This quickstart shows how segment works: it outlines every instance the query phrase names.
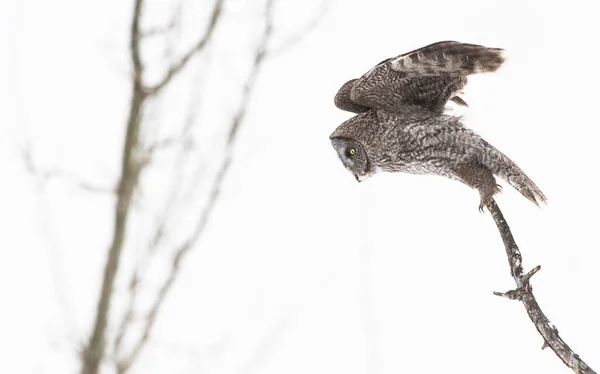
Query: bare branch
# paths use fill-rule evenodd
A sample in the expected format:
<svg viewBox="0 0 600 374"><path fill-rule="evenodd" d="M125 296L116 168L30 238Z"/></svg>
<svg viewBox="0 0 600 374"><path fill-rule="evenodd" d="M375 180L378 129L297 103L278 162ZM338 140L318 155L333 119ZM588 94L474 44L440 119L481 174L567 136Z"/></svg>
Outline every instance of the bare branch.
<svg viewBox="0 0 600 374"><path fill-rule="evenodd" d="M163 304L166 297L178 275L182 260L189 251L196 243L203 233L220 195L222 183L228 173L232 157L233 146L238 134L238 130L245 117L251 94L255 86L257 77L263 65L266 54L266 47L272 35L273 11L274 0L267 0L265 12L266 16L265 27L261 40L256 49L251 69L245 83L241 100L231 122L229 133L227 140L225 154L218 171L212 183L208 198L193 232L188 239L177 248L172 259L169 275L163 283L146 317L142 335L133 348L129 356L119 359L118 366L119 374L124 374L136 360L146 344L148 340L159 311Z"/></svg>
<svg viewBox="0 0 600 374"><path fill-rule="evenodd" d="M146 153L151 157L155 152L172 148L178 146L180 146L187 150L193 148L193 142L191 138L182 135L181 137L174 137L166 138L149 145L146 149Z"/></svg>
<svg viewBox="0 0 600 374"><path fill-rule="evenodd" d="M133 362L127 364L128 360L120 359L126 355L121 351L123 340L128 333L134 318L134 311L137 299L140 284L144 278L148 265L153 258L157 248L161 243L164 237L166 230L166 222L168 218L168 211L173 201L172 196L167 203L168 208L164 215L162 215L160 220L148 245L146 252L132 273L129 281L127 306L119 324L114 341L113 348L113 356L118 372L122 373L126 372Z"/></svg>
<svg viewBox="0 0 600 374"><path fill-rule="evenodd" d="M85 191L95 193L114 193L116 189L105 187L99 186L87 181L79 175L73 172L68 170L55 169L51 169L39 170L31 172L43 180L47 180L56 179L63 180L70 183L74 185L78 188Z"/></svg>
<svg viewBox="0 0 600 374"><path fill-rule="evenodd" d="M152 231L152 235L146 247L146 250L136 268L132 273L129 283L128 294L129 299L124 313L118 326L113 345L113 358L117 367L117 371L124 372L128 370L128 366L124 366L125 360L119 358L126 355L121 351L123 340L128 333L134 319L134 312L140 283L144 277L149 264L153 259L158 247L162 244L168 229L167 224L176 205L177 197L181 188L181 184L180 177L176 177L170 184L170 190L163 211L158 215L156 226ZM196 108L196 85L192 85L192 103L187 113L184 128L178 136L174 138L167 138L161 141L158 141L146 148L147 159L151 159L156 151L174 147L179 147L179 155L173 165L183 165L189 158L189 151L193 148L193 143L189 133L195 121L195 111L190 108Z"/></svg>
<svg viewBox="0 0 600 374"><path fill-rule="evenodd" d="M126 136L123 151L120 181L118 185L113 238L109 249L107 262L105 267L102 286L93 331L83 354L82 374L97 374L105 352L105 337L113 291L113 287L126 234L127 222L133 194L138 182L142 167L138 159L139 153L138 147L140 128L144 102L147 97L142 88L143 68L140 56L140 22L143 0L135 0L131 26L130 54L134 72L134 78L132 86L132 95L126 129Z"/></svg>
<svg viewBox="0 0 600 374"><path fill-rule="evenodd" d="M130 54L133 67L134 71L134 84L141 84L141 80L143 71L143 68L140 55L140 45L139 45L141 37L140 30L140 21L143 3L143 0L134 0L134 10L132 22L131 26L130 45Z"/></svg>
<svg viewBox="0 0 600 374"><path fill-rule="evenodd" d="M171 66L161 81L156 85L145 91L152 95L157 93L161 90L177 75L183 70L191 59L198 53L203 50L211 38L221 17L221 13L223 8L224 0L216 0L209 21L207 28L204 34L192 48L179 59L176 63Z"/></svg>
<svg viewBox="0 0 600 374"><path fill-rule="evenodd" d="M170 22L168 24L161 27L155 27L144 31L140 36L145 38L159 36L167 34L177 25L177 20L173 17Z"/></svg>
<svg viewBox="0 0 600 374"><path fill-rule="evenodd" d="M167 24L163 26L151 28L140 32L140 36L144 38L157 36L161 36L167 34L173 30L180 22L183 7L182 6L182 2L179 2L172 13L171 18Z"/></svg>
<svg viewBox="0 0 600 374"><path fill-rule="evenodd" d="M58 169L42 169L37 166L33 160L32 149L28 146L21 151L22 158L27 171L42 181L46 181L54 179L57 179L65 181L74 185L80 189L88 192L101 193L115 193L115 188L104 187L93 184L74 172L68 170Z"/></svg>
<svg viewBox="0 0 600 374"><path fill-rule="evenodd" d="M136 360L146 344L149 338L159 311L163 304L166 297L179 273L181 263L183 258L193 246L204 231L209 218L219 197L221 185L229 169L230 161L228 158L222 165L213 183L207 203L202 211L201 217L194 231L188 240L183 243L176 251L171 263L171 269L167 278L163 283L145 319L145 324L142 335L135 345L129 357L118 359L118 374L124 374Z"/></svg>
<svg viewBox="0 0 600 374"><path fill-rule="evenodd" d="M542 311L535 298L530 283L530 278L542 268L539 265L523 276L522 256L519 249L512 235L511 231L498 206L493 199L487 206L497 226L503 241L511 270L511 274L515 281L517 288L505 293L494 292L495 295L501 296L521 301L524 305L531 320L544 340L543 349L547 347L551 348L562 361L577 374L596 374L577 354L576 355L558 334L558 330L550 322Z"/></svg>
<svg viewBox="0 0 600 374"><path fill-rule="evenodd" d="M130 325L133 320L134 308L137 297L138 286L140 281L139 270L135 269L133 272L132 277L130 281L128 290L130 295L126 311L117 330L117 333L115 337L113 351L113 356L116 357L120 350L121 345Z"/></svg>

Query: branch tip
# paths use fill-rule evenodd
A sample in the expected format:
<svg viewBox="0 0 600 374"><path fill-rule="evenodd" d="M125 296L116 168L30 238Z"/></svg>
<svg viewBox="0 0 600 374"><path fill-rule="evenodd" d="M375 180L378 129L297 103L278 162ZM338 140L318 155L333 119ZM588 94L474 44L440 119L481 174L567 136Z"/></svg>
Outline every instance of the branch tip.
<svg viewBox="0 0 600 374"><path fill-rule="evenodd" d="M532 276L536 274L540 269L541 271L541 267L542 266L538 265L531 270L522 277L522 281L524 285L529 285L529 282Z"/></svg>
<svg viewBox="0 0 600 374"><path fill-rule="evenodd" d="M519 288L517 289L508 291L503 293L504 292L498 292L494 291L493 294L497 296L504 297L513 300L517 300L522 301L523 297L525 291L523 289Z"/></svg>

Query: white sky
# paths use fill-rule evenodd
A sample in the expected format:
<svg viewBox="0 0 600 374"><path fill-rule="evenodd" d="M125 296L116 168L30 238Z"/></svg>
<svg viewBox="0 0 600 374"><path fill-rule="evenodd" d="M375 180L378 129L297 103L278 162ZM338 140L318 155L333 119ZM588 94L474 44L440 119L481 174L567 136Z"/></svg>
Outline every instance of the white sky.
<svg viewBox="0 0 600 374"><path fill-rule="evenodd" d="M600 368L600 271L598 177L598 42L597 5L592 1L547 2L543 1L334 1L320 26L293 49L269 62L262 74L220 202L205 236L190 256L153 332L153 339L133 373L388 373L409 372L568 373L551 351L539 349L543 343L520 304L491 295L513 287L501 241L490 216L477 213L478 193L444 178L398 174L379 175L359 185L341 165L327 137L349 115L333 107L333 95L344 81L360 75L383 59L439 40L453 40L506 48L508 61L497 74L473 78L467 89L466 123L520 165L549 198L549 205L539 210L507 185L497 199L523 252L526 269L541 264L543 268L532 280L539 303L567 342L594 369ZM66 168L106 186L116 177L128 94L126 39L130 8L117 0L102 2L11 0L0 2L0 168L4 174L0 197L0 290L4 299L0 314L0 373L65 373L77 371L76 342L86 338L95 304L110 231L112 199L79 191L67 183L51 183L43 200L37 200L33 182L19 158L19 149L27 140L34 143L39 164ZM285 2L280 8L283 28L308 14L302 2ZM221 73L236 67L236 58L220 61L231 52L220 44L210 54ZM225 88L201 94L203 103L213 108L227 107ZM163 107L160 119L178 111ZM141 208L134 217L146 218Z"/></svg>

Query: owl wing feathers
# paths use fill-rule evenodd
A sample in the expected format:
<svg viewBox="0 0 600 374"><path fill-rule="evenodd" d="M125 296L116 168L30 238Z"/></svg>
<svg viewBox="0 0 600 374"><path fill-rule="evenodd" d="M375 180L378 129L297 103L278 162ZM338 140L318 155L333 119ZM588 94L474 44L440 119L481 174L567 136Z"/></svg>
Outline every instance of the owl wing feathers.
<svg viewBox="0 0 600 374"><path fill-rule="evenodd" d="M490 72L494 72L504 63L503 50L496 48L489 48L484 46L457 42L453 41L445 41L432 44L396 57L384 61L383 63L390 65L393 70L406 73L406 77L424 75L436 75L445 73L455 75L468 75L476 73Z"/></svg>
<svg viewBox="0 0 600 374"><path fill-rule="evenodd" d="M334 101L338 108L357 113L367 110L366 108L387 110L393 112L402 112L406 106L417 105L435 112L442 111L449 99L460 105L467 105L457 95L467 83L467 76L471 74L496 71L504 62L503 49L489 48L483 46L450 41L436 43L381 62L360 78L348 82L339 90Z"/></svg>
<svg viewBox="0 0 600 374"><path fill-rule="evenodd" d="M351 100L351 90L355 83L359 79L352 79L344 84L339 90L335 96L334 101L335 105L340 109L351 112L357 113L361 113L370 110L371 108L361 105Z"/></svg>

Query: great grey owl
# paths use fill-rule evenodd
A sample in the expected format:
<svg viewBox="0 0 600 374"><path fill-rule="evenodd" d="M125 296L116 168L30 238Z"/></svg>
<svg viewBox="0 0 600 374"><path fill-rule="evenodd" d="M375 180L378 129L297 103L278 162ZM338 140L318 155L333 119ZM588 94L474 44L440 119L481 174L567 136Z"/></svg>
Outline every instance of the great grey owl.
<svg viewBox="0 0 600 374"><path fill-rule="evenodd" d="M494 175L504 179L524 196L537 205L547 199L541 191L514 162L475 133L462 125L460 118L444 114L445 106L449 99L460 105L467 105L459 96L470 74L496 71L504 61L503 50L450 41L436 43L379 63L360 78L351 80L344 84L335 97L334 103L338 108L358 114L341 124L330 136L332 144L345 166L359 182L380 171L420 174L435 174L458 180L480 192L480 210L489 203L499 190Z"/></svg>

